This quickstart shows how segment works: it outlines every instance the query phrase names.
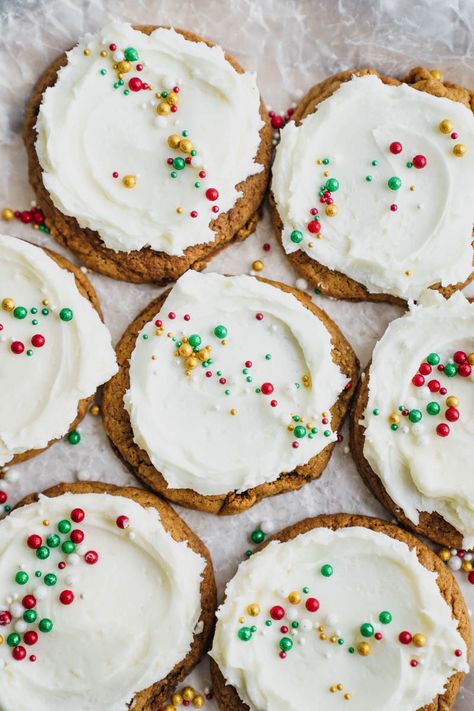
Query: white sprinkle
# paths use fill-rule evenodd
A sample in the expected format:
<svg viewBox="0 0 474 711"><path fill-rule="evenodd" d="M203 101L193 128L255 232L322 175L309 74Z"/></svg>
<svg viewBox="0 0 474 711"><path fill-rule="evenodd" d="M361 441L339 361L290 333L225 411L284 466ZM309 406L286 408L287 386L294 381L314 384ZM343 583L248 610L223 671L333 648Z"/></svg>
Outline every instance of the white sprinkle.
<svg viewBox="0 0 474 711"><path fill-rule="evenodd" d="M15 618L19 618L23 615L24 609L23 605L19 603L13 603L10 608L10 612L13 617Z"/></svg>
<svg viewBox="0 0 474 711"><path fill-rule="evenodd" d="M91 479L91 475L88 471L84 470L79 470L76 474L76 476L77 480L82 481L87 481Z"/></svg>
<svg viewBox="0 0 474 711"><path fill-rule="evenodd" d="M308 283L306 279L302 278L298 278L295 283L296 287L297 288L301 290L306 290L308 287Z"/></svg>
<svg viewBox="0 0 474 711"><path fill-rule="evenodd" d="M265 519L260 522L259 527L264 533L268 534L272 533L275 529L274 523L270 520L269 519Z"/></svg>
<svg viewBox="0 0 474 711"><path fill-rule="evenodd" d="M204 628L204 624L203 620L200 620L196 625L194 629L194 634L196 634L198 635L202 633Z"/></svg>
<svg viewBox="0 0 474 711"><path fill-rule="evenodd" d="M77 553L73 553L69 555L67 559L68 560L68 564L72 566L77 566L80 561L79 555L75 554Z"/></svg>
<svg viewBox="0 0 474 711"><path fill-rule="evenodd" d="M448 567L453 571L457 571L461 569L462 563L461 559L457 556L453 556L455 557L450 558L447 563Z"/></svg>
<svg viewBox="0 0 474 711"><path fill-rule="evenodd" d="M27 623L23 620L21 619L16 622L15 627L15 631L21 634L25 632L28 628L28 627Z"/></svg>

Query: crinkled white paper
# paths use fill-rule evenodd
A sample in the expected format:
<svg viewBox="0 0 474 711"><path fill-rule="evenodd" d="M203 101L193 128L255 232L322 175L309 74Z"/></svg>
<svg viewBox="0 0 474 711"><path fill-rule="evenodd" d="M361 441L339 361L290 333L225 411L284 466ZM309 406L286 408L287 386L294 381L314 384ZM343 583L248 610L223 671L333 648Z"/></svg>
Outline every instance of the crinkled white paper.
<svg viewBox="0 0 474 711"><path fill-rule="evenodd" d="M96 30L113 16L138 24L170 24L195 31L221 44L249 70L257 72L259 86L268 107L280 112L299 99L311 85L342 69L368 66L399 77L417 64L439 69L447 80L474 87L474 3L470 0L337 0L181 0L148 1L142 0L1 0L0 93L0 208L27 209L33 196L26 177L26 158L20 135L23 105L38 75L58 53L71 46L83 32ZM347 450L347 430L342 431L346 440L337 446L330 464L321 479L296 492L268 499L239 517L220 518L180 509L181 514L208 545L212 554L221 593L249 545L247 536L261 520L271 521L276 530L309 515L342 511L387 516L362 483ZM5 482L12 504L26 493L40 490L59 481L89 478L121 484L137 483L111 451L99 418L88 415L80 427L82 442L76 447L62 441L31 461L7 471ZM338 323L365 364L389 321L401 314L400 308L379 304L353 304L312 296ZM265 262L263 275L302 287L295 274L288 266L272 234L267 215L253 236L219 255L207 270L231 273L248 273L255 258ZM161 291L152 286L126 285L92 273L91 278L101 300L107 324L116 340L137 312ZM0 225L1 230L62 251L52 239L16 222ZM454 707L459 711L471 711L474 707L474 675L470 675ZM207 662L203 662L190 680L201 690L210 683ZM462 584L469 606L474 603L474 586ZM271 252L263 252L263 243L270 242Z"/></svg>

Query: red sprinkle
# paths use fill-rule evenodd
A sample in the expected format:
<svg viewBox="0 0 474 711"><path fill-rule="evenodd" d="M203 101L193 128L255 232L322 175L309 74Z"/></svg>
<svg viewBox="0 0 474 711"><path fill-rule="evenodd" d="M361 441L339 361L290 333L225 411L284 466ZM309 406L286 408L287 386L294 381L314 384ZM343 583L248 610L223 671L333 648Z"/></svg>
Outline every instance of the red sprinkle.
<svg viewBox="0 0 474 711"><path fill-rule="evenodd" d="M410 661L410 665L414 668L418 666L418 664L417 660L413 659Z"/></svg>
<svg viewBox="0 0 474 711"><path fill-rule="evenodd" d="M83 531L78 529L75 529L71 532L70 537L73 543L78 544L82 543L84 539L84 535Z"/></svg>
<svg viewBox="0 0 474 711"><path fill-rule="evenodd" d="M23 353L25 348L23 343L19 341L13 341L10 347L12 352L15 354L21 354Z"/></svg>
<svg viewBox="0 0 474 711"><path fill-rule="evenodd" d="M24 659L26 655L26 651L24 647L22 646L16 646L12 651L12 655L15 660L20 661Z"/></svg>
<svg viewBox="0 0 474 711"><path fill-rule="evenodd" d="M142 80L138 77L133 77L129 80L128 85L130 90L134 92L137 92L141 90L144 86Z"/></svg>
<svg viewBox="0 0 474 711"><path fill-rule="evenodd" d="M66 563L62 561L58 563L58 569L62 570L66 568Z"/></svg>
<svg viewBox="0 0 474 711"><path fill-rule="evenodd" d="M428 383L428 387L431 392L438 392L440 389L440 385L439 381L434 379L435 380L430 380Z"/></svg>
<svg viewBox="0 0 474 711"><path fill-rule="evenodd" d="M31 340L31 344L35 347L39 348L43 346L45 343L45 337L40 334L36 334L32 336Z"/></svg>
<svg viewBox="0 0 474 711"><path fill-rule="evenodd" d="M129 527L129 519L126 515L121 515L117 517L116 522L117 527L122 528L120 529L125 529Z"/></svg>
<svg viewBox="0 0 474 711"><path fill-rule="evenodd" d="M70 590L65 590L60 593L59 598L60 602L64 605L70 605L74 600L74 593Z"/></svg>
<svg viewBox="0 0 474 711"><path fill-rule="evenodd" d="M42 540L41 536L34 534L33 534L28 537L27 542L28 547L34 550L38 549L42 544Z"/></svg>
<svg viewBox="0 0 474 711"><path fill-rule="evenodd" d="M214 188L208 188L206 191L206 196L208 200L213 201L217 200L219 196L219 192Z"/></svg>
<svg viewBox="0 0 474 711"><path fill-rule="evenodd" d="M392 212L396 212L398 209L398 205L396 204L391 204L390 207L390 209Z"/></svg>
<svg viewBox="0 0 474 711"><path fill-rule="evenodd" d="M449 425L448 425L444 423L441 423L437 425L436 430L437 434L441 437L445 437L449 435L450 431Z"/></svg>
<svg viewBox="0 0 474 711"><path fill-rule="evenodd" d="M453 359L455 363L460 364L465 363L467 359L467 356L465 352L461 351L456 351L453 356Z"/></svg>
<svg viewBox="0 0 474 711"><path fill-rule="evenodd" d="M402 631L399 635L399 640L401 643L406 645L411 643L412 639L412 635L407 631Z"/></svg>
<svg viewBox="0 0 474 711"><path fill-rule="evenodd" d="M119 173L116 171L115 170L112 174L113 179L114 178L118 178L119 177Z"/></svg>
<svg viewBox="0 0 474 711"><path fill-rule="evenodd" d="M389 149L392 154L397 154L401 153L402 149L402 145L399 141L395 141L390 144Z"/></svg>
<svg viewBox="0 0 474 711"><path fill-rule="evenodd" d="M12 617L10 612L6 610L0 612L0 626L5 626L11 623Z"/></svg>
<svg viewBox="0 0 474 711"><path fill-rule="evenodd" d="M412 379L412 383L415 387L419 387L423 386L425 382L425 378L419 373L418 373L414 375Z"/></svg>
<svg viewBox="0 0 474 711"><path fill-rule="evenodd" d="M315 598L311 597L306 600L305 604L306 608L309 612L315 613L319 609L320 605L319 601Z"/></svg>
<svg viewBox="0 0 474 711"><path fill-rule="evenodd" d="M29 646L36 644L38 640L38 635L35 631L31 630L29 630L24 634L23 639L24 643Z"/></svg>
<svg viewBox="0 0 474 711"><path fill-rule="evenodd" d="M0 504L4 504L7 501L8 497L5 491L0 490Z"/></svg>
<svg viewBox="0 0 474 711"><path fill-rule="evenodd" d="M273 407L277 407L278 403L278 401L274 400L273 399L270 403L271 406Z"/></svg>
<svg viewBox="0 0 474 711"><path fill-rule="evenodd" d="M310 233L315 234L319 233L321 229L321 226L318 220L313 220L308 223L307 228Z"/></svg>
<svg viewBox="0 0 474 711"><path fill-rule="evenodd" d="M468 377L471 373L472 369L470 364L468 363L464 363L460 365L459 364L458 373L461 377Z"/></svg>
<svg viewBox="0 0 474 711"><path fill-rule="evenodd" d="M421 169L425 167L427 163L426 157L425 156L420 154L413 157L412 162L413 162L413 166L417 169Z"/></svg>
<svg viewBox="0 0 474 711"><path fill-rule="evenodd" d="M262 394L267 395L269 395L273 393L274 389L273 385L268 382L266 382L262 384L261 389Z"/></svg>
<svg viewBox="0 0 474 711"><path fill-rule="evenodd" d="M271 247L272 246L268 243L264 243L263 248L263 250L267 252L270 251Z"/></svg>
<svg viewBox="0 0 474 711"><path fill-rule="evenodd" d="M205 178L206 176L206 172L203 170L202 169L199 173L199 177L201 178Z"/></svg>
<svg viewBox="0 0 474 711"><path fill-rule="evenodd" d="M252 361L248 360L249 361L245 361L245 366L248 368L252 367Z"/></svg>
<svg viewBox="0 0 474 711"><path fill-rule="evenodd" d="M227 382L225 377L221 377L219 380L219 383L222 384L226 384L226 382Z"/></svg>
<svg viewBox="0 0 474 711"><path fill-rule="evenodd" d="M208 378L212 377L212 372L210 371L206 371L205 376L206 374L207 379Z"/></svg>
<svg viewBox="0 0 474 711"><path fill-rule="evenodd" d="M261 319L262 321L264 317L262 313L260 313L260 312L256 314L256 319L260 321Z"/></svg>
<svg viewBox="0 0 474 711"><path fill-rule="evenodd" d="M451 134L451 138L454 140L455 140L458 138L459 134L456 132L452 132Z"/></svg>
<svg viewBox="0 0 474 711"><path fill-rule="evenodd" d="M270 610L270 617L274 620L278 621L282 619L285 615L285 611L283 607L276 605L277 606L273 606Z"/></svg>
<svg viewBox="0 0 474 711"><path fill-rule="evenodd" d="M454 422L458 420L459 418L459 412L456 408L452 407L450 407L446 410L445 415L446 419L450 422Z"/></svg>
<svg viewBox="0 0 474 711"><path fill-rule="evenodd" d="M76 523L80 523L84 520L85 516L85 514L84 510L80 508L76 508L71 512L70 517L72 521Z"/></svg>
<svg viewBox="0 0 474 711"><path fill-rule="evenodd" d="M284 121L283 117L275 115L274 114L271 118L271 124L274 129L280 129L284 126Z"/></svg>
<svg viewBox="0 0 474 711"><path fill-rule="evenodd" d="M420 365L419 369L419 372L423 375L427 375L431 373L432 372L432 368L430 364L426 362L424 362Z"/></svg>
<svg viewBox="0 0 474 711"><path fill-rule="evenodd" d="M176 318L176 314L174 312L170 312L168 313L168 317L170 320L174 320Z"/></svg>
<svg viewBox="0 0 474 711"><path fill-rule="evenodd" d="M374 634L374 636L376 640L380 641L383 637L382 633L378 632Z"/></svg>
<svg viewBox="0 0 474 711"><path fill-rule="evenodd" d="M184 316L184 320L187 321L191 320L190 319L190 315L189 314L185 314Z"/></svg>
<svg viewBox="0 0 474 711"><path fill-rule="evenodd" d="M109 45L109 49L112 51L116 51L117 47L118 46L114 43L112 43Z"/></svg>
<svg viewBox="0 0 474 711"><path fill-rule="evenodd" d="M160 327L162 327L163 323L160 319L157 319L155 322L155 326Z"/></svg>
<svg viewBox="0 0 474 711"><path fill-rule="evenodd" d="M457 657L461 657L462 655L462 650L458 649L457 648L454 652L455 656Z"/></svg>
<svg viewBox="0 0 474 711"><path fill-rule="evenodd" d="M216 205L215 205L211 207L212 211L212 212L216 213L219 212L219 207Z"/></svg>
<svg viewBox="0 0 474 711"><path fill-rule="evenodd" d="M279 657L282 659L286 659L287 654L285 653L287 652L281 651L279 653Z"/></svg>
<svg viewBox="0 0 474 711"><path fill-rule="evenodd" d="M97 563L99 557L97 552L93 550L87 552L84 556L84 558L85 562L89 565L93 565Z"/></svg>
<svg viewBox="0 0 474 711"><path fill-rule="evenodd" d="M25 609L33 609L36 605L36 599L33 595L29 594L31 595L26 595L22 600L22 604Z"/></svg>
<svg viewBox="0 0 474 711"><path fill-rule="evenodd" d="M198 216L198 212L194 210L190 212L190 216L193 218L197 218Z"/></svg>
<svg viewBox="0 0 474 711"><path fill-rule="evenodd" d="M286 634L288 631L288 627L286 625L282 625L280 629L281 633Z"/></svg>
<svg viewBox="0 0 474 711"><path fill-rule="evenodd" d="M292 444L292 447L296 449L297 448L299 448L299 443L296 441L295 440Z"/></svg>

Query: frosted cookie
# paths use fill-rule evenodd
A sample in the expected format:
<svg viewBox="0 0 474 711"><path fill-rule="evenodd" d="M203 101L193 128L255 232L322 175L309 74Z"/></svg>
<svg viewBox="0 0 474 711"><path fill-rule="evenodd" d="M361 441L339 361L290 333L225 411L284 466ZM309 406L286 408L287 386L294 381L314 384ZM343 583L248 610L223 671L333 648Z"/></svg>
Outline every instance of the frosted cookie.
<svg viewBox="0 0 474 711"><path fill-rule="evenodd" d="M216 614L218 618L211 656L214 691L221 711L298 711L305 708L330 710L344 708L368 711L431 711L452 709L465 673L469 671L471 644L468 612L456 581L433 552L411 535L381 520L345 514L307 519L284 530L241 566L226 588L226 599Z"/></svg>
<svg viewBox="0 0 474 711"><path fill-rule="evenodd" d="M12 237L0 235L0 363L0 466L17 463L33 456L75 427L85 414L89 403L97 388L116 372L117 367L109 331L100 319L100 309L94 289L82 272L60 255Z"/></svg>
<svg viewBox="0 0 474 711"><path fill-rule="evenodd" d="M403 82L365 70L343 72L315 86L302 100L282 133L273 168L273 218L277 234L290 261L297 271L324 294L337 298L360 300L389 301L402 304L430 287L437 288L447 297L474 277L472 239L474 216L470 179L474 166L473 92L433 78L426 69L413 69Z"/></svg>
<svg viewBox="0 0 474 711"><path fill-rule="evenodd" d="M407 314L391 323L374 350L372 362L361 384L355 401L351 425L351 445L360 473L372 491L401 522L419 533L449 547L470 548L474 547L474 485L472 479L474 421L474 307L462 294L455 294L447 301L435 293L428 293L416 307L412 306Z"/></svg>
<svg viewBox="0 0 474 711"><path fill-rule="evenodd" d="M271 127L257 88L255 75L245 71L220 48L192 33L151 26L135 28L116 20L94 35L88 34L74 48L53 62L36 84L26 111L24 136L29 158L30 180L54 238L74 252L88 267L114 278L128 281L165 283L174 280L190 267L200 270L213 255L233 241L244 239L255 229L258 210L266 188L271 157Z"/></svg>
<svg viewBox="0 0 474 711"><path fill-rule="evenodd" d="M137 476L157 492L176 503L215 513L239 513L263 497L297 488L320 475L329 460L352 393L351 384L357 376L358 366L354 353L336 325L303 294L284 285L243 276L233 277L189 271L180 278L172 290L151 303L128 328L116 348L120 371L104 390L103 411L105 429L117 453Z"/></svg>
<svg viewBox="0 0 474 711"><path fill-rule="evenodd" d="M0 554L0 707L3 711L54 711L66 708L70 711L123 711L132 706L139 711L155 711L196 663L204 651L213 627L216 593L211 560L203 543L168 505L153 495L140 490L96 483L59 484L40 495L29 497L0 524L2 546Z"/></svg>

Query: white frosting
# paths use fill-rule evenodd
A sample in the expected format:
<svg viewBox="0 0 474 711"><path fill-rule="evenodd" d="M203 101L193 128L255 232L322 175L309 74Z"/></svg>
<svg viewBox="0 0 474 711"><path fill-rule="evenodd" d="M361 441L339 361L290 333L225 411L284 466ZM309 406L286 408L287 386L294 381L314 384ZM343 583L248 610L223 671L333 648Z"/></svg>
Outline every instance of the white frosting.
<svg viewBox="0 0 474 711"><path fill-rule="evenodd" d="M350 710L417 711L439 694L453 671L468 671L465 642L457 630L457 623L436 584L436 574L423 567L404 543L365 528L352 527L334 531L324 528L314 529L286 543L274 542L242 564L226 589L226 600L217 613L218 621L211 655L219 666L227 682L236 688L241 699L254 711L297 711L309 707L328 711L345 706L344 694L350 694ZM427 643L422 647L400 644L398 636L404 630L425 635ZM285 617L269 627L265 625L275 604L285 608ZM382 633L383 639L364 638L359 631L363 623L372 624L376 633ZM372 649L367 657L347 651L366 640ZM290 638L293 644L285 659L278 657L282 637ZM242 641L238 635L240 628L253 626L257 628L249 641ZM306 599L316 597L320 606L316 613L306 611ZM303 600L298 604L289 604L287 597L291 591L299 592ZM390 624L381 624L378 617L382 611L389 611L393 618ZM252 618L247 611L248 604L259 604L261 613ZM326 563L333 567L332 577L324 577L320 571ZM342 684L343 689L331 693L330 687ZM280 632L281 625L287 625L289 632ZM419 666L411 667L410 660L416 660ZM297 630L292 628L292 621L298 622ZM463 656L454 656L458 648ZM307 585L309 593L302 592Z"/></svg>
<svg viewBox="0 0 474 711"><path fill-rule="evenodd" d="M39 639L35 646L25 646L28 655L21 662L12 658L12 649L5 643L0 646L0 708L4 711L49 711L125 711L134 694L166 676L189 651L193 638L193 631L201 612L200 587L205 561L184 542L178 543L165 531L156 508L146 509L128 498L103 494L65 495L50 499L42 496L39 502L16 510L0 524L0 613L5 610L23 615L22 596L32 594L36 597L37 622L26 626L38 632ZM82 530L85 535L77 561L71 560L76 554L65 556L60 547L51 549L50 557L42 562L26 544L28 535L39 534L45 542L48 535L57 532L57 522L70 519L70 511L81 507L85 513L84 522L72 524L73 528ZM59 593L65 589L72 590L75 597L71 605L59 603ZM48 634L37 631L39 619L52 619L53 628ZM14 578L20 567L30 576L26 585L18 585ZM86 565L82 554L95 550L99 557L96 564ZM44 575L52 572L58 577L56 585L47 587L44 583ZM1 634L6 638L17 624L15 614L11 624L0 628ZM116 525L117 516L128 516L130 528L122 529ZM67 560L66 569L58 570L58 561ZM28 660L31 653L37 656L35 664ZM40 578L35 577L35 570L43 572ZM50 521L49 526L42 525L45 519ZM68 536L59 534L63 542Z"/></svg>
<svg viewBox="0 0 474 711"><path fill-rule="evenodd" d="M405 298L416 298L426 288L440 281L443 286L465 280L472 271L472 226L474 219L471 179L474 163L474 119L471 111L460 103L431 95L402 84L398 86L386 86L376 76L368 75L344 82L334 94L319 105L316 112L306 117L298 128L292 121L283 129L273 168L273 191L284 227L282 238L285 251L289 254L299 249L328 268L342 272L365 286L371 293L386 293ZM339 189L331 194L338 211L336 217L328 217L319 196L320 186L326 182L325 171L339 182ZM312 208L319 208L321 229L318 240L308 230ZM448 118L459 135L456 141L439 130L439 123ZM417 155L423 155L428 163L421 169L405 166ZM394 176L402 179L401 189L391 191L387 181ZM451 150L458 142L466 146L465 157L456 157ZM401 142L403 151L396 156L388 148L392 142ZM304 235L300 244L291 241L291 233L297 229ZM329 158L329 165L316 162ZM391 204L397 205L397 211L390 211Z"/></svg>
<svg viewBox="0 0 474 711"><path fill-rule="evenodd" d="M464 547L474 547L474 483L472 475L472 463L474 455L474 377L472 373L467 377L448 377L434 365L431 373L426 375L424 385L420 387L413 385L412 378L430 353L437 353L445 365L457 350L469 354L474 352L474 306L459 293L445 301L439 294L429 293L418 306L411 306L409 313L391 323L383 337L374 350L369 383L369 398L364 420L365 432L364 455L391 497L413 523L418 524L420 511L438 512L464 536ZM455 422L448 421L445 416L447 408L446 399L454 395L458 400L459 419ZM398 408L403 405L409 410L416 409L423 413L420 423L412 423L409 418L401 415ZM429 390L428 384L433 379L448 390L444 395ZM388 417L393 413L398 413L400 421L398 430L391 431ZM440 423L448 424L451 433L446 437L439 437L435 430ZM433 401L441 407L438 415L429 415L426 408Z"/></svg>
<svg viewBox="0 0 474 711"><path fill-rule="evenodd" d="M130 416L135 442L148 453L151 462L173 488L190 488L202 494L222 494L235 490L242 491L262 483L275 480L279 475L305 463L337 438L330 426L330 409L348 381L333 361L330 335L321 321L292 295L247 276L230 277L189 271L179 279L157 316L140 331L130 362L130 388L123 399ZM178 339L196 334L202 337L201 348L211 344L212 365L203 367L201 363L187 376L183 358L176 357L176 344L165 336L168 332ZM216 325L224 325L228 331L224 347L214 333ZM306 425L306 436L297 439L287 427ZM269 396L255 391L265 383L273 384L274 390ZM163 335L156 336L155 318L163 322ZM319 430L310 438L309 423ZM323 423L322 412L327 412L329 423ZM303 383L303 376L309 376L308 387ZM301 416L302 422L294 422L293 416ZM176 319L169 319L168 313L175 313Z"/></svg>
<svg viewBox="0 0 474 711"><path fill-rule="evenodd" d="M61 267L40 248L16 238L0 235L0 304L6 297L14 300L16 306L23 306L29 311L24 319L15 318L12 311L0 310L0 351L1 355L0 386L0 466L11 460L15 454L47 446L48 442L64 435L75 418L79 401L93 394L97 387L109 379L117 369L109 332L90 302L78 292L73 275ZM74 315L71 321L62 321L59 314L63 308L70 308ZM31 343L32 336L43 335L46 341L42 347L34 347ZM25 346L22 354L13 354L11 346L17 340ZM42 315L44 299L48 300L48 315ZM32 307L38 313L31 313ZM37 319L37 326L31 323ZM33 355L26 355L29 349Z"/></svg>
<svg viewBox="0 0 474 711"><path fill-rule="evenodd" d="M181 255L187 246L214 241L216 235L209 225L217 215L211 208L218 204L221 213L230 210L242 194L235 186L263 169L254 159L260 142L259 132L263 125L259 112L260 99L254 74L237 72L226 59L222 48L189 41L171 29L157 29L149 36L115 20L95 35L86 35L74 49L67 53L68 63L59 73L55 86L46 90L38 117L36 150L42 167L44 184L57 208L65 214L74 216L81 227L96 230L108 248L127 252L147 246L171 255ZM167 163L167 157L185 156L180 152L169 148L167 141L170 134L180 134L186 129L197 153L190 166L178 171L176 179L170 179L171 168ZM121 53L130 46L137 50L143 69L138 72L134 61L130 72L123 75L124 86L114 89L117 74L109 47L114 42ZM177 84L180 90L178 112L158 117L156 93L172 89ZM142 90L124 95L130 79L136 77L154 87L152 91ZM128 190L121 181L124 175L136 176L136 187ZM220 194L217 201L209 201L204 194L208 188L216 188ZM204 168L207 176L202 179L197 174ZM196 180L201 182L201 188L193 187ZM116 180L111 176L115 171L120 174ZM178 207L183 208L182 215L175 212ZM195 209L199 217L189 217Z"/></svg>

